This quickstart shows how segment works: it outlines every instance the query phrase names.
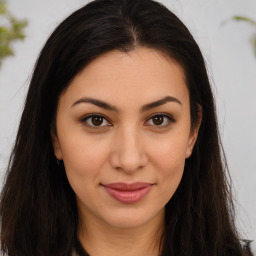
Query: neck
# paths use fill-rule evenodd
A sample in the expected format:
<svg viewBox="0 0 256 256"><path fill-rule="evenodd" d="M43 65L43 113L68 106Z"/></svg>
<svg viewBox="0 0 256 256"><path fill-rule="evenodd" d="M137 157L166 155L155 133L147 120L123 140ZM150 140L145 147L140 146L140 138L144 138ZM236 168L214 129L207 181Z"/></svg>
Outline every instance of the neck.
<svg viewBox="0 0 256 256"><path fill-rule="evenodd" d="M158 256L159 254L160 241L163 233L164 221L164 210L148 222L141 225L141 226L129 228L124 228L114 227L105 222L99 220L93 216L85 216L79 211L79 216L78 237L82 245L91 256L115 256L119 255L126 256L142 255L153 256Z"/></svg>

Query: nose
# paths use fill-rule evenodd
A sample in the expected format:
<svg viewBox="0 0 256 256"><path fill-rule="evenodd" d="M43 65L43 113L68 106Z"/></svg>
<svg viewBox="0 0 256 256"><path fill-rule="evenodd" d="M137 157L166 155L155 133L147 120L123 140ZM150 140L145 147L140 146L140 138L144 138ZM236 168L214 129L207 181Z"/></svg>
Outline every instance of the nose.
<svg viewBox="0 0 256 256"><path fill-rule="evenodd" d="M146 165L147 161L147 157L145 148L143 144L143 140L142 135L136 127L132 128L127 127L127 128L117 130L114 136L111 146L110 160L110 164L116 169L122 170L127 173L132 173L137 170L142 168Z"/></svg>

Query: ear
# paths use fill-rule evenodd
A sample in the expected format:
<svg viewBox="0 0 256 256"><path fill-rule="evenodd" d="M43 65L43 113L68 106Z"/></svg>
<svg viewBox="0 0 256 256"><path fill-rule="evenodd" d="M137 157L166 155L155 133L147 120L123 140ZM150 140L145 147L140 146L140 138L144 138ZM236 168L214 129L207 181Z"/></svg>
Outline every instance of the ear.
<svg viewBox="0 0 256 256"><path fill-rule="evenodd" d="M189 158L191 155L198 136L198 134L202 119L202 109L201 105L198 105L198 117L197 122L194 127L191 127L190 135L189 136L187 148L186 153L186 158Z"/></svg>
<svg viewBox="0 0 256 256"><path fill-rule="evenodd" d="M56 133L51 132L52 143L55 156L58 160L62 160L62 153L58 137Z"/></svg>

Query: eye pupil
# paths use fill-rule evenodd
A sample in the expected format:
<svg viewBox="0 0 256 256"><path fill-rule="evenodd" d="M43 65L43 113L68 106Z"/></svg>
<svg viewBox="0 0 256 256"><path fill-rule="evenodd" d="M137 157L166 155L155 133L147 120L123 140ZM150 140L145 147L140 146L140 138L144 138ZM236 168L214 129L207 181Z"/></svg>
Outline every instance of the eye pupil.
<svg viewBox="0 0 256 256"><path fill-rule="evenodd" d="M92 124L95 126L99 126L102 125L103 121L103 117L98 116L94 116L93 118L92 116L91 122L92 120Z"/></svg>
<svg viewBox="0 0 256 256"><path fill-rule="evenodd" d="M155 125L159 125L163 124L163 120L164 120L163 116L156 116L154 117L153 118L153 122Z"/></svg>

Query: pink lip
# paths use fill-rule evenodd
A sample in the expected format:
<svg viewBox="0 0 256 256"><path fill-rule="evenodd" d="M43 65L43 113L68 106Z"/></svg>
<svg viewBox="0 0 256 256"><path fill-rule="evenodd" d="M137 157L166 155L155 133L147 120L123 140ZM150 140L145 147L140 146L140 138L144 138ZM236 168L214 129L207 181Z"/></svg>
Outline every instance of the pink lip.
<svg viewBox="0 0 256 256"><path fill-rule="evenodd" d="M120 183L104 184L103 186L110 196L119 201L120 202L128 204L134 203L140 201L151 189L153 185L153 184L141 182L137 182L137 183L128 184L124 183Z"/></svg>

